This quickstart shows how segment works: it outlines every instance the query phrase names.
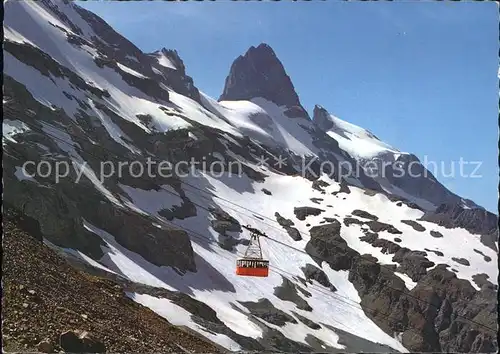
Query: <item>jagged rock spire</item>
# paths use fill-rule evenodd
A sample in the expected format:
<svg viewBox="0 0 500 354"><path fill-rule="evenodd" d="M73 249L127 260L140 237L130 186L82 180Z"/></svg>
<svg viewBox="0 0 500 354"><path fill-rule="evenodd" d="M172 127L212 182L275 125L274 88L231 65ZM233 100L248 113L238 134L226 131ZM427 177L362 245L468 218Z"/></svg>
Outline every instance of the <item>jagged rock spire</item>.
<svg viewBox="0 0 500 354"><path fill-rule="evenodd" d="M301 104L298 96L293 85L282 64L271 47L264 42L256 47L252 46L248 50L243 56L239 56L232 64L229 74L226 79L223 93L218 100L249 100L253 98L262 97L280 106L285 106L292 108L294 117L297 115L308 116Z"/></svg>

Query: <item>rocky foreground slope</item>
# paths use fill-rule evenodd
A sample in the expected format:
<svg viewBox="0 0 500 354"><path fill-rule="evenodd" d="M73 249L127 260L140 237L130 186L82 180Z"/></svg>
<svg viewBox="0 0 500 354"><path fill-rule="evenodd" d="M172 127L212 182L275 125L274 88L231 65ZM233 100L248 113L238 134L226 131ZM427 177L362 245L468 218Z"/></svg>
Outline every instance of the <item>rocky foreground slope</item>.
<svg viewBox="0 0 500 354"><path fill-rule="evenodd" d="M111 28L103 19L69 1L21 1L5 0L3 161L4 201L23 215L37 221L36 233L43 242L105 281L75 271L55 260L48 263L50 274L73 279L66 298L84 286L99 286L118 296L121 290L106 287L109 281L121 286L127 298L147 307L174 325L184 326L228 350L357 352L420 351L496 352L498 231L497 216L449 191L431 175L395 178L388 166L385 176L373 176L364 168L373 161L399 163L404 170L414 166L426 172L414 154L398 151L364 129L338 119L318 104L310 120L280 60L269 45L259 44L237 59L230 70L222 96L217 101L199 91L177 52L165 49L146 54ZM251 225L269 236L260 241L271 267L269 278L244 278L235 275L235 262L244 253L250 235L242 226ZM104 302L109 328L119 323L131 337L151 336L152 346L161 345L160 332L122 314L135 311ZM191 161L214 163L214 170L199 164L190 170L183 168L170 175L136 173L130 166ZM56 337L63 328L55 316L35 338ZM11 238L10 261L22 270L24 265L15 263L27 247ZM18 318L10 317L19 339L30 333ZM87 324L81 314L100 318L104 315L73 310L79 314L67 319ZM61 287L56 284L48 290L52 305ZM46 248L30 248L32 253L51 258ZM110 349L130 344L127 338L118 337L123 343L109 342ZM17 268L9 267L9 278L15 283ZM155 350L136 344L133 351ZM191 336L177 344L187 349ZM346 175L346 164L359 173ZM11 294L29 298L14 287ZM35 277L37 272L30 268L24 276ZM48 166L64 174L45 173ZM98 326L89 329L100 334L105 330ZM140 308L120 296L125 305ZM51 308L41 308L41 313L54 313Z"/></svg>
<svg viewBox="0 0 500 354"><path fill-rule="evenodd" d="M92 275L77 268L41 242L41 235L36 222L32 219L24 218L12 209L4 209L3 234L2 324L3 342L3 349L8 352L58 352L62 350L69 352L158 352L166 353L197 352L213 353L222 352L221 348L185 330L179 329L149 309L129 299L125 294L124 289L120 282ZM83 341L72 337L73 332L77 336L88 332Z"/></svg>

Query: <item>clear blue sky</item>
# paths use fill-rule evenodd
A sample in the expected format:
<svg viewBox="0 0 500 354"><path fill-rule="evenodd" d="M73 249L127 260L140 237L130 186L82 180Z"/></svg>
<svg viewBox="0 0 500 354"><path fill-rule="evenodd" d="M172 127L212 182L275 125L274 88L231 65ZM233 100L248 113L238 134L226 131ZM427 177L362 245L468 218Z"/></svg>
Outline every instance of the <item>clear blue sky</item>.
<svg viewBox="0 0 500 354"><path fill-rule="evenodd" d="M315 104L320 104L340 118L369 129L381 139L403 151L412 152L420 158L438 162L437 178L455 193L470 199L492 211L497 212L498 188L498 6L492 2L342 2L335 1L293 2L232 2L219 0L215 2L144 2L91 1L78 3L101 16L113 27L144 51L150 52L163 47L176 49L185 63L188 72L199 89L215 98L220 95L232 61L252 46L265 41L274 49L292 80L303 105L311 113ZM483 162L476 174L481 178L459 177L459 159ZM444 177L439 166L442 162L445 174L450 172L455 161L455 177ZM465 164L464 175L471 175L475 167Z"/></svg>

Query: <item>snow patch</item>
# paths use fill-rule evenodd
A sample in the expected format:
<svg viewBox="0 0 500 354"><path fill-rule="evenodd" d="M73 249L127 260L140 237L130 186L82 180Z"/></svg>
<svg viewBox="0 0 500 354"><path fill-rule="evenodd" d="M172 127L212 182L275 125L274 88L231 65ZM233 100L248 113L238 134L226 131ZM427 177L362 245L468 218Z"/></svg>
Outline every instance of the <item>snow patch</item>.
<svg viewBox="0 0 500 354"><path fill-rule="evenodd" d="M2 122L3 138L12 142L17 143L17 142L14 138L15 135L30 131L29 127L21 121L17 120L13 120L5 119Z"/></svg>
<svg viewBox="0 0 500 354"><path fill-rule="evenodd" d="M176 191L167 185L162 185L160 190L144 190L139 188L135 188L121 184L117 184L131 199L136 208L149 214L159 216L158 212L165 209L170 209L175 205L181 205L183 201Z"/></svg>
<svg viewBox="0 0 500 354"><path fill-rule="evenodd" d="M37 183L37 182L34 178L30 176L25 174L25 170L21 167L17 166L15 166L15 172L14 174L19 181L25 180L32 181Z"/></svg>
<svg viewBox="0 0 500 354"><path fill-rule="evenodd" d="M123 71L129 74L137 77L143 79L148 79L148 77L143 75L136 71L128 67L127 66L117 62L117 66Z"/></svg>
<svg viewBox="0 0 500 354"><path fill-rule="evenodd" d="M237 351L241 350L240 345L225 335L221 334L210 332L194 322L193 322L191 313L190 313L183 308L173 303L169 299L159 298L144 294L130 293L126 293L131 299L141 304L150 308L164 318L174 325L179 326L185 326L201 334L210 340L232 351Z"/></svg>

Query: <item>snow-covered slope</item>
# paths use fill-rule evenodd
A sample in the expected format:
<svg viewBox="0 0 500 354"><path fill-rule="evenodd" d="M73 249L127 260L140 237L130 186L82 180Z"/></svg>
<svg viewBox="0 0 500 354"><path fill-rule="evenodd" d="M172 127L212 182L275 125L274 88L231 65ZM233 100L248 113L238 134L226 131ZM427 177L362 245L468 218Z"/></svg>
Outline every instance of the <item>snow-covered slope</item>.
<svg viewBox="0 0 500 354"><path fill-rule="evenodd" d="M419 160L415 155L407 152L402 152L379 139L366 129L345 121L328 112L325 108L315 105L313 119L314 125L338 142L340 148L351 156L366 170L368 175L380 185L380 189L392 195L398 196L411 202L426 210L434 210L441 204L457 204L464 208L478 208L476 204L469 200L465 200L447 190Z"/></svg>
<svg viewBox="0 0 500 354"><path fill-rule="evenodd" d="M232 125L236 127L241 133L250 137L267 145L272 145L277 144L301 156L317 156L319 149L312 144L312 137L301 126L312 126L306 121L298 122L289 118L284 114L286 107L281 107L263 98L256 98L249 101L225 101L217 102L205 95L205 100L219 113L228 119Z"/></svg>
<svg viewBox="0 0 500 354"><path fill-rule="evenodd" d="M325 130L327 134L339 142L339 146L346 151L352 156L358 159L367 160L390 154L394 156L394 161L401 153L400 151L383 142L366 129L345 121L335 116L328 113L321 106L316 106L317 113L314 116L315 123Z"/></svg>
<svg viewBox="0 0 500 354"><path fill-rule="evenodd" d="M231 350L284 351L488 351L494 342L490 321L495 318L491 293L497 291L497 252L473 231L420 220L428 212L408 202L416 200L432 209L437 201L393 181L361 177L341 179L323 173L318 179L300 175L299 157L317 158L319 162L347 161L354 164L380 156L391 156L395 161L408 155L385 144L364 129L328 115L324 122L305 118L295 92L276 95L253 82L249 91L239 82L224 91L227 98L235 95L231 87L239 89L238 95L260 92L267 95L218 101L198 91L176 52L164 49L147 55L111 29L103 20L72 3L46 0L34 2L7 0L4 27L4 114L3 128L5 201L38 221L47 244L115 276L121 275L128 281L127 295L178 325L184 325ZM156 162L204 160L228 167L237 161L240 174L196 169L186 176L137 175L126 169L101 179L104 166L145 162L148 157ZM269 278L238 277L235 273L236 259L244 253L250 235L241 225L251 225L269 237L260 239L264 255L270 262ZM24 175L22 167L26 161L68 164L68 173L57 181L54 176ZM258 46L249 57L261 64L259 50L278 68L277 59L267 46ZM287 166L276 166L276 156L286 157ZM448 191L439 197L446 202L452 193ZM434 300L434 313L425 304ZM288 91L294 91L287 78ZM237 67L245 68L244 59Z"/></svg>
<svg viewBox="0 0 500 354"><path fill-rule="evenodd" d="M177 68L173 61L171 57L169 57L167 52L163 51L159 51L152 54L158 61L158 63L162 66L173 70L177 70Z"/></svg>

